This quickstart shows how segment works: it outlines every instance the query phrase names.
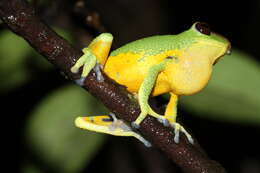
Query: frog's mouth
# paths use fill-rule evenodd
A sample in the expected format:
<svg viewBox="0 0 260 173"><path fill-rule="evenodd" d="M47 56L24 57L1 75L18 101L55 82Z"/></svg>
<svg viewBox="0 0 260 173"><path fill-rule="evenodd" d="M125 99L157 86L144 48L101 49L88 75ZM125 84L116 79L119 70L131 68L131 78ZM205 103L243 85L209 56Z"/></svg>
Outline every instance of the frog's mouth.
<svg viewBox="0 0 260 173"><path fill-rule="evenodd" d="M231 44L229 44L225 53L214 61L213 65L214 65L221 59L222 59L223 56L227 55L231 55L232 51L231 50Z"/></svg>

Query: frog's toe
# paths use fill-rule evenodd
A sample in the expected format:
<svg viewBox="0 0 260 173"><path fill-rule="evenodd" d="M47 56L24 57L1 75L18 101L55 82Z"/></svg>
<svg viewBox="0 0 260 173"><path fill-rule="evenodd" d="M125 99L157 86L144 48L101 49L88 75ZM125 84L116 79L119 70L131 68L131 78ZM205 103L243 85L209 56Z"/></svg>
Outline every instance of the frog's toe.
<svg viewBox="0 0 260 173"><path fill-rule="evenodd" d="M188 139L188 141L192 144L194 144L194 140L193 139L190 135L188 136L186 135Z"/></svg>
<svg viewBox="0 0 260 173"><path fill-rule="evenodd" d="M181 131L184 133L188 140L191 144L194 144L194 141L191 135L182 127L181 126Z"/></svg>
<svg viewBox="0 0 260 173"><path fill-rule="evenodd" d="M112 119L113 121L117 121L118 120L116 116L113 112L110 112L109 115Z"/></svg>
<svg viewBox="0 0 260 173"><path fill-rule="evenodd" d="M165 118L158 118L156 119L166 127L168 127L170 125L169 121Z"/></svg>
<svg viewBox="0 0 260 173"><path fill-rule="evenodd" d="M175 134L174 139L175 143L179 143L179 131L181 131L177 128L176 127L174 132Z"/></svg>
<svg viewBox="0 0 260 173"><path fill-rule="evenodd" d="M96 75L96 77L99 82L103 82L104 80L104 78L101 71L102 67L103 66L98 63L97 62L94 68L94 71Z"/></svg>
<svg viewBox="0 0 260 173"><path fill-rule="evenodd" d="M85 85L84 84L84 80L85 82L86 77L82 77L80 78L76 80L75 79L75 83L81 86Z"/></svg>
<svg viewBox="0 0 260 173"><path fill-rule="evenodd" d="M134 122L133 123L132 121L131 126L136 129L140 128L140 125Z"/></svg>
<svg viewBox="0 0 260 173"><path fill-rule="evenodd" d="M173 128L174 126L175 131L174 129L175 135L174 140L176 143L180 143L179 142L180 131L184 133L190 143L193 144L194 142L194 141L190 134L178 123L172 123L173 124L171 124Z"/></svg>
<svg viewBox="0 0 260 173"><path fill-rule="evenodd" d="M148 148L152 146L152 144L148 141L146 140L142 140L143 144Z"/></svg>
<svg viewBox="0 0 260 173"><path fill-rule="evenodd" d="M77 73L79 72L79 68L75 66L71 67L71 72L76 74Z"/></svg>
<svg viewBox="0 0 260 173"><path fill-rule="evenodd" d="M75 64L71 67L70 71L73 73L78 73L80 68L80 67L84 66L85 62L86 64L87 58L86 60L87 57L83 55L83 56L80 57Z"/></svg>

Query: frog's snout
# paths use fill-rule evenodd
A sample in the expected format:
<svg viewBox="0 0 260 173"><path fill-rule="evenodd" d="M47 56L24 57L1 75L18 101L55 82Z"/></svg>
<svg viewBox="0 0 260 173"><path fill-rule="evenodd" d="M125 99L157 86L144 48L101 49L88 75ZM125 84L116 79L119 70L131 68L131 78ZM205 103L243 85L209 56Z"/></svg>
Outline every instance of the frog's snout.
<svg viewBox="0 0 260 173"><path fill-rule="evenodd" d="M226 50L225 54L216 59L213 64L214 65L225 55L231 55L232 51L231 48L231 44L229 43Z"/></svg>
<svg viewBox="0 0 260 173"><path fill-rule="evenodd" d="M232 51L231 48L231 44L229 43L226 53L226 55L231 55Z"/></svg>

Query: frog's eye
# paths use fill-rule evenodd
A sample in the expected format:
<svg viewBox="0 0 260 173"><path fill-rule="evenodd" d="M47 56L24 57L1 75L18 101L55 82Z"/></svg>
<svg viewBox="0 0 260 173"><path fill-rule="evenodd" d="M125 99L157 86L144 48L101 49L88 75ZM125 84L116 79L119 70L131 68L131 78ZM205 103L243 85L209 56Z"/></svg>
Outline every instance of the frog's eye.
<svg viewBox="0 0 260 173"><path fill-rule="evenodd" d="M203 34L208 35L210 35L211 31L208 24L199 22L195 25L195 27L197 30L198 31Z"/></svg>

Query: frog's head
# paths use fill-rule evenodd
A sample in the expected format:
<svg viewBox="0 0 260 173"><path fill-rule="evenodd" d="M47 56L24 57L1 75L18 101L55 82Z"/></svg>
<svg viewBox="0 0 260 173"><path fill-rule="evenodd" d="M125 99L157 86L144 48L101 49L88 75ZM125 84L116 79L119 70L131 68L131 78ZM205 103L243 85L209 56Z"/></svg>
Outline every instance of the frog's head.
<svg viewBox="0 0 260 173"><path fill-rule="evenodd" d="M186 31L181 34L185 39L181 39L189 43L187 49L186 48L185 53L188 57L199 58L203 58L204 60L208 59L210 63L214 64L223 56L231 53L231 45L229 41L224 37L214 32L212 32L207 24L199 22L195 22L190 29Z"/></svg>
<svg viewBox="0 0 260 173"><path fill-rule="evenodd" d="M168 65L167 72L168 76L174 76L171 78L171 86L174 93L178 95L189 95L198 92L205 87L209 80L211 76L213 66L220 58L226 54L230 54L230 50L231 46L228 40L222 36L211 31L206 24L197 22L188 30L180 34L176 38L179 44L180 49L182 50L177 63L173 63Z"/></svg>

